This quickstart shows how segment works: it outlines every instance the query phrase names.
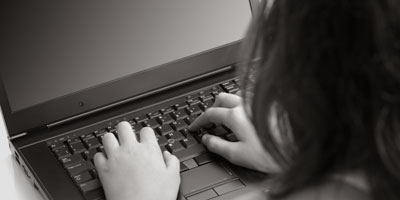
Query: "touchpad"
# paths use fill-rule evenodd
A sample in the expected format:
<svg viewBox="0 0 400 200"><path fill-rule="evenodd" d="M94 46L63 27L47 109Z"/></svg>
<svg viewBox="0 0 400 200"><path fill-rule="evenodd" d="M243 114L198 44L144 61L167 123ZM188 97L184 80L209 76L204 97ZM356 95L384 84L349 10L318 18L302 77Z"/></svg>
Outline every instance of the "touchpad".
<svg viewBox="0 0 400 200"><path fill-rule="evenodd" d="M184 195L186 195L194 192L209 186L219 183L223 181L229 180L238 177L230 172L219 164L215 162L213 162L198 167L185 172L181 173L181 183L180 192Z"/></svg>

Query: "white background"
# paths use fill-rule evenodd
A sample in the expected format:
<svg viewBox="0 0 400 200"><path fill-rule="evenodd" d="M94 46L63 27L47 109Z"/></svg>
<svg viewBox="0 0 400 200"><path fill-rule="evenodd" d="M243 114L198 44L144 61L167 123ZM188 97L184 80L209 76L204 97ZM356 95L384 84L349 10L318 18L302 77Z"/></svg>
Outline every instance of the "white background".
<svg viewBox="0 0 400 200"><path fill-rule="evenodd" d="M0 199L9 200L42 200L44 199L40 194L33 186L29 181L27 177L12 155L10 150L8 146L8 142L7 138L8 134L5 128L2 112L0 110L0 195L1 195Z"/></svg>

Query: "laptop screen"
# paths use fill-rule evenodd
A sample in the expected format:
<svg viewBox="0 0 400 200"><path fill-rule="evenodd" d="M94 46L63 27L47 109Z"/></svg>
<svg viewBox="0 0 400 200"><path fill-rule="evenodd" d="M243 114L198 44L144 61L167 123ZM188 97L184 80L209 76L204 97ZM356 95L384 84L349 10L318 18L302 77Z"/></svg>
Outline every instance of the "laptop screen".
<svg viewBox="0 0 400 200"><path fill-rule="evenodd" d="M12 112L18 111L101 85L122 79L133 74L140 73L161 65L201 53L242 39L251 18L251 11L247 0L143 0L141 1L129 1L122 3L110 3L82 2L80 4L65 2L38 4L34 2L11 6L1 14L2 21L1 46L1 73L4 86ZM161 77L152 77L156 79Z"/></svg>

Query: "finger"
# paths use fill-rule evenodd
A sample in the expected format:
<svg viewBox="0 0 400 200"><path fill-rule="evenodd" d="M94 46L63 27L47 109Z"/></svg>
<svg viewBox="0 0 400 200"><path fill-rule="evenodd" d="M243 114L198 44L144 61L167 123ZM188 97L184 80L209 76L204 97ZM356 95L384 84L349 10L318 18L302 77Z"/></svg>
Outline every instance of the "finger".
<svg viewBox="0 0 400 200"><path fill-rule="evenodd" d="M117 130L120 144L122 145L120 146L131 145L138 142L137 141L137 140L133 130L131 126L128 122L120 122L117 126Z"/></svg>
<svg viewBox="0 0 400 200"><path fill-rule="evenodd" d="M207 146L207 149L212 152L217 154L225 158L230 161L232 160L232 155L234 155L235 149L236 146L237 148L237 143L227 141L219 137L207 134L202 137L202 143Z"/></svg>
<svg viewBox="0 0 400 200"><path fill-rule="evenodd" d="M217 124L222 124L227 125L227 123L231 123L227 120L230 112L230 109L226 108L217 107L212 107L210 108L209 108L201 115L189 126L189 130L194 131L206 126L214 123Z"/></svg>
<svg viewBox="0 0 400 200"><path fill-rule="evenodd" d="M110 133L106 133L103 137L102 139L103 143L104 149L108 157L112 156L113 153L119 148L119 144L118 141L114 135L115 134Z"/></svg>
<svg viewBox="0 0 400 200"><path fill-rule="evenodd" d="M215 104L214 102L213 107L217 107L232 108L237 106L242 102L242 98L240 96L233 94L223 93L221 93L216 96Z"/></svg>
<svg viewBox="0 0 400 200"><path fill-rule="evenodd" d="M145 127L141 129L140 134L141 143L145 143L153 145L157 145L158 147L157 139L156 137L153 129L148 127Z"/></svg>
<svg viewBox="0 0 400 200"><path fill-rule="evenodd" d="M232 130L239 141L246 141L249 139L257 137L256 135L256 131L253 124L247 116L242 106L238 106L230 110L230 119L226 120L229 122L224 125L227 127Z"/></svg>
<svg viewBox="0 0 400 200"><path fill-rule="evenodd" d="M242 97L243 93L240 89L239 91L238 91L235 93L234 94L240 97Z"/></svg>
<svg viewBox="0 0 400 200"><path fill-rule="evenodd" d="M94 158L94 163L97 170L99 171L105 167L106 165L107 159L104 153L100 152L97 152L94 157L93 160Z"/></svg>
<svg viewBox="0 0 400 200"><path fill-rule="evenodd" d="M167 169L174 171L175 171L179 172L180 170L180 163L178 158L170 153L171 152L165 151L164 150L163 155Z"/></svg>

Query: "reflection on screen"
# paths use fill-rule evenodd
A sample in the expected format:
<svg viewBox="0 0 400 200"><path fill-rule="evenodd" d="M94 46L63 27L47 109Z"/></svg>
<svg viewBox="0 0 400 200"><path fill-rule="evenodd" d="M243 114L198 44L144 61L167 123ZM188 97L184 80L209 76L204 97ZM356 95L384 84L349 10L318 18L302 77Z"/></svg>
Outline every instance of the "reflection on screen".
<svg viewBox="0 0 400 200"><path fill-rule="evenodd" d="M252 14L247 0L142 0L140 1L104 1L93 3L82 1L78 3L64 2L59 1L42 4L35 2L25 2L21 5L10 5L4 7L1 21L4 26L1 36L2 40L1 51L1 72L11 107L13 111L19 110L111 81L173 61L227 44L242 39Z"/></svg>

